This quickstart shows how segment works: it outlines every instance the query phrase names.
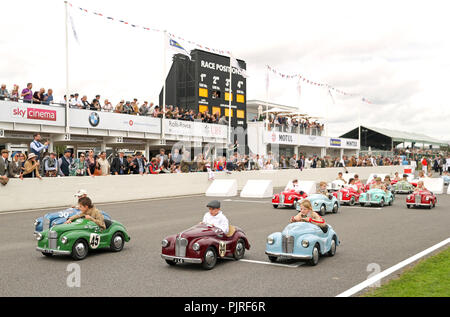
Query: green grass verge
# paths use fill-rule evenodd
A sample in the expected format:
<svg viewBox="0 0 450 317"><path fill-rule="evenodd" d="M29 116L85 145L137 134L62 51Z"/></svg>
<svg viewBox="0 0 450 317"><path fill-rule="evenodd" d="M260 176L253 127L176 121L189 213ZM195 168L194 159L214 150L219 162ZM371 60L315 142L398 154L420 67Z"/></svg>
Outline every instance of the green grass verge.
<svg viewBox="0 0 450 317"><path fill-rule="evenodd" d="M378 288L364 294L363 297L450 297L450 248L449 248L427 259L421 261L415 266L407 270L398 278L390 281L386 284Z"/></svg>

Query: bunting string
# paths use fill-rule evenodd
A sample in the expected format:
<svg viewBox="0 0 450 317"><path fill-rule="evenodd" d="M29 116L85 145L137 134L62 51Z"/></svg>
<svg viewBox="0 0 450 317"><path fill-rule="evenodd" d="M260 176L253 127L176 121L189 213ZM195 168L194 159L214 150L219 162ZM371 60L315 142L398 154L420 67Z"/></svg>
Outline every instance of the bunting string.
<svg viewBox="0 0 450 317"><path fill-rule="evenodd" d="M325 83L320 83L309 79L299 74L290 75L279 72L278 70L268 65L267 66L269 71L284 79L289 79L300 78L298 80L311 85L328 89L330 92L332 91L341 95L352 97L361 96L356 94L348 93ZM164 32L163 30L155 28L151 28L146 26L142 26L137 24L131 23L127 21L104 15L104 14L93 11L80 7L75 7L85 14L92 14L110 21L114 21L131 27L137 29L142 29L146 31L157 32ZM212 48L200 44L183 38L174 34L167 32L167 35L175 39L189 43L189 44L198 48L204 50L218 54L232 56L231 52L224 50ZM362 96L361 101L366 103L371 104L372 102ZM67 2L70 7L75 8L70 2Z"/></svg>

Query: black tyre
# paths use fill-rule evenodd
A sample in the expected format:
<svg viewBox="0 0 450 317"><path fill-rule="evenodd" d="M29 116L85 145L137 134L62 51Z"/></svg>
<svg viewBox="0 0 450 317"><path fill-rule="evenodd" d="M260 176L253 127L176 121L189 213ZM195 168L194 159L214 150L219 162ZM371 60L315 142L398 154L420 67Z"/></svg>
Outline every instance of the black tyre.
<svg viewBox="0 0 450 317"><path fill-rule="evenodd" d="M171 266L175 266L176 264L174 261L170 260L166 260L168 259L165 260L167 264Z"/></svg>
<svg viewBox="0 0 450 317"><path fill-rule="evenodd" d="M74 242L72 249L72 258L78 261L79 260L83 260L88 255L89 249L87 242L83 239L79 239Z"/></svg>
<svg viewBox="0 0 450 317"><path fill-rule="evenodd" d="M321 205L319 212L319 213L321 216L325 216L326 212L326 207L325 205Z"/></svg>
<svg viewBox="0 0 450 317"><path fill-rule="evenodd" d="M122 232L115 232L111 239L110 246L110 247L113 252L119 252L123 249L125 241L124 238L124 234L123 236Z"/></svg>
<svg viewBox="0 0 450 317"><path fill-rule="evenodd" d="M54 254L42 252L43 255L47 257L52 257L53 255Z"/></svg>
<svg viewBox="0 0 450 317"><path fill-rule="evenodd" d="M335 255L337 246L337 240L336 236L333 236L330 249L328 253L329 256L331 257Z"/></svg>
<svg viewBox="0 0 450 317"><path fill-rule="evenodd" d="M355 204L355 198L353 195L349 203L350 206L354 206Z"/></svg>
<svg viewBox="0 0 450 317"><path fill-rule="evenodd" d="M278 208L278 205L273 204L273 208L276 208L274 209Z"/></svg>
<svg viewBox="0 0 450 317"><path fill-rule="evenodd" d="M412 207L409 205L407 205L407 208L410 209Z"/></svg>
<svg viewBox="0 0 450 317"><path fill-rule="evenodd" d="M314 266L318 264L320 255L320 249L318 244L317 244L313 247L312 254L312 258L308 262L309 265Z"/></svg>
<svg viewBox="0 0 450 317"><path fill-rule="evenodd" d="M393 205L393 199L394 199L392 196L391 200L390 200L388 205L391 206Z"/></svg>
<svg viewBox="0 0 450 317"><path fill-rule="evenodd" d="M213 269L216 264L217 260L217 253L215 249L215 248L210 246L205 252L203 259L202 266L205 270L209 270Z"/></svg>
<svg viewBox="0 0 450 317"><path fill-rule="evenodd" d="M239 260L243 258L245 254L245 242L243 239L239 239L236 245L236 247L233 256L235 260Z"/></svg>
<svg viewBox="0 0 450 317"><path fill-rule="evenodd" d="M271 263L272 262L276 262L278 258L279 257L273 256L268 256L268 257Z"/></svg>
<svg viewBox="0 0 450 317"><path fill-rule="evenodd" d="M384 207L385 202L384 199L385 198L382 198L379 205L380 207Z"/></svg>
<svg viewBox="0 0 450 317"><path fill-rule="evenodd" d="M337 202L335 202L333 206L332 213L338 213L338 211L339 207Z"/></svg>

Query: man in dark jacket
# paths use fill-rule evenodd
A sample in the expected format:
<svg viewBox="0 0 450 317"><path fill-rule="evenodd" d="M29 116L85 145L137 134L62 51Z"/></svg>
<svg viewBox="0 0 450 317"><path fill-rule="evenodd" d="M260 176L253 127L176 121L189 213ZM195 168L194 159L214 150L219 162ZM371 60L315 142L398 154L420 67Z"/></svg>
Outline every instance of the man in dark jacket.
<svg viewBox="0 0 450 317"><path fill-rule="evenodd" d="M298 169L303 170L303 169L305 165L305 159L303 155L302 155L300 159L297 162Z"/></svg>
<svg viewBox="0 0 450 317"><path fill-rule="evenodd" d="M124 155L124 152L119 152L119 155L113 159L111 166L111 174L114 175L125 175L128 168L128 162Z"/></svg>

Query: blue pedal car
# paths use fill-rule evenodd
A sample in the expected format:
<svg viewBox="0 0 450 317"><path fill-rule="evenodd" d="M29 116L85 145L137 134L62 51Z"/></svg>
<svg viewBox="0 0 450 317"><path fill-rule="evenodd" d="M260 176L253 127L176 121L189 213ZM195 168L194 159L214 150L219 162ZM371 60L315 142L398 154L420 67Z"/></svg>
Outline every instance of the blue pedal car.
<svg viewBox="0 0 450 317"><path fill-rule="evenodd" d="M41 232L50 228L55 225L63 224L68 218L81 212L80 210L73 208L69 208L58 212L51 213L47 213L42 217L37 218L34 223L35 228L35 232ZM101 212L105 220L111 220L110 215L102 211Z"/></svg>
<svg viewBox="0 0 450 317"><path fill-rule="evenodd" d="M364 193L361 194L359 200L361 206L368 205L378 205L382 208L385 204L392 205L394 200L394 196L391 191L388 190L387 192L381 189L372 189Z"/></svg>
<svg viewBox="0 0 450 317"><path fill-rule="evenodd" d="M325 230L314 224L303 222L295 222L286 226L282 232L271 233L267 239L265 252L271 262L275 262L279 259L292 259L308 261L309 264L313 266L317 265L320 256L327 254L334 257L336 249L340 242L336 233L329 224Z"/></svg>
<svg viewBox="0 0 450 317"><path fill-rule="evenodd" d="M333 196L331 200L326 196L322 194L313 194L308 196L306 199L309 200L312 206L313 210L314 211L318 213L322 216L324 216L326 212L328 212L337 213L339 209L340 205L340 204L337 198ZM300 202L297 202L296 206L296 210L300 212Z"/></svg>

